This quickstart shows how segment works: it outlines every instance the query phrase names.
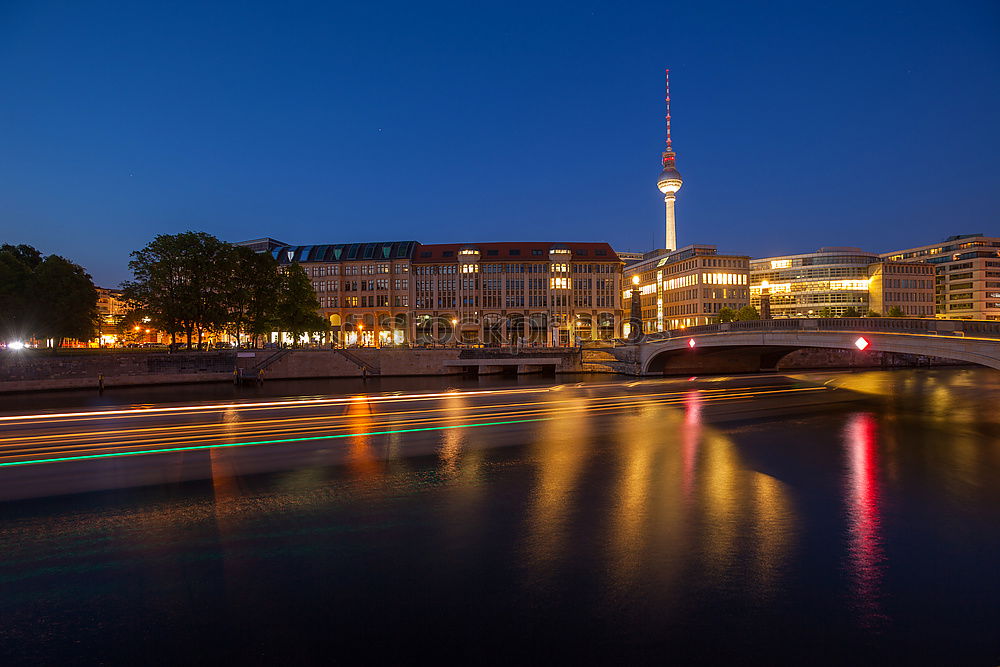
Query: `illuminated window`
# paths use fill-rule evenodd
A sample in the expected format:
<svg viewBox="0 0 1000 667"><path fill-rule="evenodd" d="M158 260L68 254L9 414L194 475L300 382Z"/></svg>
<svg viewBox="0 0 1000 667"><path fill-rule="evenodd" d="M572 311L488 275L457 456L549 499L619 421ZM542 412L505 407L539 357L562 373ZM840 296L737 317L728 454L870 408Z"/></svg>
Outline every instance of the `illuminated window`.
<svg viewBox="0 0 1000 667"><path fill-rule="evenodd" d="M772 269L776 269L787 268L791 267L791 260L787 259L782 260L772 260L770 263Z"/></svg>
<svg viewBox="0 0 1000 667"><path fill-rule="evenodd" d="M550 280L550 289L570 289L570 279L566 277L551 277Z"/></svg>
<svg viewBox="0 0 1000 667"><path fill-rule="evenodd" d="M465 264L461 266L462 273L473 273L478 272L479 268L477 264Z"/></svg>
<svg viewBox="0 0 1000 667"><path fill-rule="evenodd" d="M569 272L569 265L564 263L553 263L550 270L554 273L562 273Z"/></svg>
<svg viewBox="0 0 1000 667"><path fill-rule="evenodd" d="M869 280L843 280L841 281L830 281L830 290L867 290L869 285Z"/></svg>

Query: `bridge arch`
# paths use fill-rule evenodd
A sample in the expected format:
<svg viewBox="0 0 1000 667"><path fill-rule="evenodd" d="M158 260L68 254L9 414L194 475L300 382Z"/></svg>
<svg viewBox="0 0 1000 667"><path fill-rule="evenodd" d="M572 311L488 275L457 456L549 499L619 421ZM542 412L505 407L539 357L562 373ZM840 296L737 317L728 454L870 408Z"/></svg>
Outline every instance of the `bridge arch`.
<svg viewBox="0 0 1000 667"><path fill-rule="evenodd" d="M805 349L846 350L858 355L883 352L941 358L1000 369L1000 340L976 339L948 336L903 334L863 331L781 331L696 333L685 337L639 344L638 358L640 374L754 372L764 369L774 369L783 357L796 350ZM854 343L863 336L869 345L865 352L859 352Z"/></svg>

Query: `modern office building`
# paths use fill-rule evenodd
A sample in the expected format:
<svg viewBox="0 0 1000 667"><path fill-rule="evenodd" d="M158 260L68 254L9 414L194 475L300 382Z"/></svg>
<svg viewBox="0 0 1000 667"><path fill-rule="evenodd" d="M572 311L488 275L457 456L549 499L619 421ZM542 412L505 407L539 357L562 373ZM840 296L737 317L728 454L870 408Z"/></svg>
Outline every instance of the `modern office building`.
<svg viewBox="0 0 1000 667"><path fill-rule="evenodd" d="M1000 319L1000 237L988 237L981 234L954 235L939 243L887 253L881 256L892 264L903 262L920 262L933 267L935 274L935 306L936 316L941 318L995 320Z"/></svg>
<svg viewBox="0 0 1000 667"><path fill-rule="evenodd" d="M615 252L618 256L626 265L641 261L645 258L648 253L616 250ZM666 252L665 250L661 252Z"/></svg>
<svg viewBox="0 0 1000 667"><path fill-rule="evenodd" d="M759 310L764 289L770 296L770 309L772 318L793 318L826 316L841 317L852 309L862 316L873 310L883 315L894 306L900 307L907 316L933 317L933 274L916 262L889 264L876 255L853 247L830 247L811 253L754 259L750 263L750 302Z"/></svg>
<svg viewBox="0 0 1000 667"><path fill-rule="evenodd" d="M290 246L288 244L269 237L244 241L234 243L234 245L247 247L255 252L262 253L270 253L278 248Z"/></svg>
<svg viewBox="0 0 1000 667"><path fill-rule="evenodd" d="M577 340L610 339L620 335L623 319L621 299L622 262L610 246L603 243L499 243L422 245L414 241L279 247L270 250L281 266L298 262L311 278L324 316L330 321L333 342L371 346L408 343L442 343L456 340L494 344L513 342L540 345L570 345Z"/></svg>
<svg viewBox="0 0 1000 667"><path fill-rule="evenodd" d="M630 311L632 280L637 275L643 330L647 333L707 324L717 321L719 311L723 308L738 309L750 303L749 280L750 257L742 255L719 254L716 247L711 245L690 245L672 252L660 250L649 253L642 261L627 265L624 271L625 291L623 295L624 312Z"/></svg>

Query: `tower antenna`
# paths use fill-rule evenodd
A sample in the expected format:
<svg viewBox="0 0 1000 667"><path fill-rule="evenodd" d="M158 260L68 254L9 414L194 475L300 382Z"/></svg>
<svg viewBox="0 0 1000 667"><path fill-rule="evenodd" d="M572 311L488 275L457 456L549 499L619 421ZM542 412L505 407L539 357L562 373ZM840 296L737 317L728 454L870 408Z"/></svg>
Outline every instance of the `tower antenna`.
<svg viewBox="0 0 1000 667"><path fill-rule="evenodd" d="M664 198L666 218L665 241L664 247L668 250L677 250L675 213L674 211L676 195L683 182L680 174L676 168L676 155L672 149L670 99L669 76L669 68L665 72L665 137L666 149L662 156L662 171L659 177L657 185Z"/></svg>
<svg viewBox="0 0 1000 667"><path fill-rule="evenodd" d="M666 152L671 153L672 151L671 124L670 97L669 69L665 69L665 118L666 140Z"/></svg>

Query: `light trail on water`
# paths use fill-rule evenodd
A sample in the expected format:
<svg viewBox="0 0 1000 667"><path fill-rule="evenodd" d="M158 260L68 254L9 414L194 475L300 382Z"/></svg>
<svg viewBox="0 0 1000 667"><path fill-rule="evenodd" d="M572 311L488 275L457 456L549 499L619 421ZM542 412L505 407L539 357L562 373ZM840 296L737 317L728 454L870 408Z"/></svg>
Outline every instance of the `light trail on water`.
<svg viewBox="0 0 1000 667"><path fill-rule="evenodd" d="M187 406L20 416L22 428L31 428L34 432L0 439L0 468L83 460L317 441L530 423L598 413L626 412L649 407L682 405L692 390L604 396L587 396L567 407L565 399L471 404L439 408L407 409L369 412L362 429L348 408L360 400L374 407L456 397L501 398L514 394L537 395L566 387L397 395L355 396L345 398ZM828 391L822 386L776 388L772 385L724 389L696 389L704 403L731 402L798 392ZM167 417L190 419L222 419L198 424L178 424L108 430L99 428L58 432L57 427L102 419L110 412L117 419L151 419ZM348 410L343 414L299 415L231 422L233 412L269 410L304 410L327 409L339 405Z"/></svg>

